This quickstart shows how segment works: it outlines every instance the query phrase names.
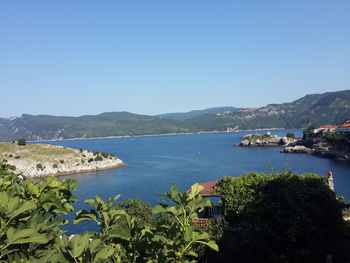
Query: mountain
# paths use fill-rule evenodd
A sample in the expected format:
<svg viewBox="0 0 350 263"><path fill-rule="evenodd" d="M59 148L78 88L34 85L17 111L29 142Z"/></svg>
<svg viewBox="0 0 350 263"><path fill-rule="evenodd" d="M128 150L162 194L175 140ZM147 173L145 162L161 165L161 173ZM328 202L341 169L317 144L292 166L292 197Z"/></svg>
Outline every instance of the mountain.
<svg viewBox="0 0 350 263"><path fill-rule="evenodd" d="M193 110L188 112L176 113L168 113L157 115L155 116L162 118L166 118L180 120L184 120L192 118L205 114L213 114L220 113L237 110L237 107L227 106L225 107L217 107L209 108L201 110Z"/></svg>
<svg viewBox="0 0 350 263"><path fill-rule="evenodd" d="M44 115L33 116L33 115L24 114L20 117L16 117L8 119L0 119L0 140L5 141L14 140L23 137L29 140L35 140L79 138L100 137L114 136L158 134L171 133L192 132L194 128L189 124L169 119L162 119L151 116L134 114L127 112L110 112L97 115L87 115L79 117L67 117Z"/></svg>
<svg viewBox="0 0 350 263"><path fill-rule="evenodd" d="M339 124L344 122L350 118L350 89L345 91L331 92L320 94L314 94L303 97L290 103L276 104L270 104L261 108L241 109L229 112L198 116L184 121L203 131L209 131L216 130L223 131L228 128L235 129L248 129L271 128L302 128L311 125Z"/></svg>
<svg viewBox="0 0 350 263"><path fill-rule="evenodd" d="M184 113L163 114L158 116L151 116L135 114L127 112L112 112L95 115L88 115L77 117L68 117L44 115L35 116L24 114L20 117L6 118L0 118L0 141L10 141L23 137L30 140L81 138L134 135L141 135L209 131L217 131L272 128L302 128L312 125L338 124L343 123L350 118L350 90L308 95L292 102L280 104L272 104L259 108L244 108L222 107Z"/></svg>

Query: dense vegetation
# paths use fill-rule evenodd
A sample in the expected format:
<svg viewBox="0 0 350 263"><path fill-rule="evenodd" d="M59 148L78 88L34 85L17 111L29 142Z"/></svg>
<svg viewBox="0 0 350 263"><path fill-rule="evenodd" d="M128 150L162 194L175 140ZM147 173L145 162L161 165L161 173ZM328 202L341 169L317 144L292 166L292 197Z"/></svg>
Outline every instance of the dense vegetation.
<svg viewBox="0 0 350 263"><path fill-rule="evenodd" d="M220 180L216 188L216 192L220 193L222 202L225 219L234 231L226 231L218 241L220 249L219 253L209 255L206 262L228 262L231 257L237 262L325 262L327 256L332 255L334 262L344 262L350 259L350 237L349 226L342 220L342 202L336 198L335 193L329 189L325 179L313 174L304 174L298 175L288 171L268 175L255 173L249 173L237 178L227 177Z"/></svg>
<svg viewBox="0 0 350 263"><path fill-rule="evenodd" d="M303 128L311 125L340 124L346 121L350 115L350 90L334 92L320 94L308 95L290 103L276 104L271 104L264 107L254 109L246 108L238 109L230 107L214 108L201 111L194 111L182 114L168 114L156 116L139 115L126 112L115 112L105 113L93 116L89 115L78 117L63 117L43 115L35 116L25 114L20 117L8 119L0 119L0 141L11 141L21 137L32 140L43 139L76 138L114 136L158 134L191 132L208 131L224 131L228 129L287 128Z"/></svg>
<svg viewBox="0 0 350 263"><path fill-rule="evenodd" d="M28 180L23 182L15 175L10 172L6 164L0 164L0 262L164 262L190 262L198 257L197 250L201 247L208 247L217 251L217 246L210 235L202 229L192 225L192 218L196 216L198 211L210 205L209 201L201 198L198 193L202 188L197 184L193 186L191 193L180 193L174 185L169 193L164 194L170 202L160 204L154 208L151 215L149 206L145 206L141 211L136 210L144 203L133 200L123 203L117 202L119 195L104 201L98 196L85 202L91 206L90 211L84 210L78 211L74 223L89 220L96 223L100 228L100 232L87 232L69 237L59 228L68 222L61 217L74 210L72 204L76 199L71 193L75 188L75 181L71 180L58 181L51 177L37 181Z"/></svg>
<svg viewBox="0 0 350 263"><path fill-rule="evenodd" d="M74 223L78 224L83 221L92 221L100 228L98 232L87 232L69 237L59 228L68 222L62 217L73 211L75 180L58 181L51 177L39 180L21 180L9 170L7 164L0 164L0 262L187 262L324 262L327 256L333 258L334 262L345 262L350 259L350 235L349 226L342 219L342 210L343 203L327 185L325 179L313 174L296 175L289 171L270 174L249 173L237 178L227 177L221 179L214 190L221 195L224 217L213 219L202 229L192 224L192 220L202 209L211 205L209 200L201 198L198 193L203 188L196 183L190 192L180 193L175 184L169 193L165 193L166 200L153 208L148 204L137 199L130 199L123 202L118 202L119 195L104 201L99 196L85 201L91 209L78 211Z"/></svg>
<svg viewBox="0 0 350 263"><path fill-rule="evenodd" d="M171 119L180 120L184 120L189 119L200 116L206 114L214 114L221 113L225 112L239 110L237 109L239 108L227 106L229 107L217 107L209 108L202 110L193 110L188 112L178 113L168 113L157 115L158 117Z"/></svg>

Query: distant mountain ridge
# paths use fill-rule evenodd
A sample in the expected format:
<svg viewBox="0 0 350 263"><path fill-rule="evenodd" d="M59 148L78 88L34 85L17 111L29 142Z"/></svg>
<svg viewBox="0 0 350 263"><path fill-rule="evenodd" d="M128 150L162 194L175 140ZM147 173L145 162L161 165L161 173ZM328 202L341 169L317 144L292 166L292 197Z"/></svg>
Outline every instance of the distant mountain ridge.
<svg viewBox="0 0 350 263"><path fill-rule="evenodd" d="M258 108L248 108L220 107L184 113L172 113L155 116L142 115L125 112L112 112L95 115L88 115L77 117L67 117L44 115L32 116L24 113L21 117L5 118L0 118L0 141L10 141L23 137L29 140L39 140L81 138L117 136L128 136L158 134L207 132L218 131L272 128L303 128L311 125L340 124L350 119L350 90L307 95L290 103L271 104Z"/></svg>
<svg viewBox="0 0 350 263"><path fill-rule="evenodd" d="M192 118L205 114L213 114L220 113L224 112L237 110L238 108L230 106L225 106L227 107L217 107L209 108L201 110L193 110L188 112L168 113L157 115L156 114L157 117L173 119L180 120L184 120Z"/></svg>
<svg viewBox="0 0 350 263"><path fill-rule="evenodd" d="M350 119L350 90L331 92L320 94L315 94L307 95L290 103L276 104L270 104L261 108L241 109L222 114L206 115L202 115L185 121L190 123L199 129L205 131L211 130L240 129L284 128L303 128L312 125L338 124Z"/></svg>

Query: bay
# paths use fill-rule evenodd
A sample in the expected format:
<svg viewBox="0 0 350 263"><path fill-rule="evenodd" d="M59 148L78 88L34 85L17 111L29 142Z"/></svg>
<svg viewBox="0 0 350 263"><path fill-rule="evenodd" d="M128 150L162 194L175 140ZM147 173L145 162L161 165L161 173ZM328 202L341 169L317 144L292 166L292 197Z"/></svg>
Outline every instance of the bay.
<svg viewBox="0 0 350 263"><path fill-rule="evenodd" d="M90 173L86 173L61 177L60 179L71 178L77 180L77 189L74 193L79 199L74 205L76 211L88 207L82 202L97 195L105 199L121 193L121 200L136 197L149 202L153 205L157 204L163 192L169 191L171 184L176 183L181 191L185 191L193 184L197 182L205 182L219 179L226 176L239 176L249 171L266 172L282 169L291 169L297 173L316 173L322 176L326 176L328 170L333 170L335 189L338 195L344 196L346 200L350 200L350 164L303 154L288 154L280 153L281 148L277 147L261 148L244 148L232 146L236 143L240 142L243 136L253 132L236 132L238 133L220 133L165 136L117 138L111 139L99 139L56 141L48 143L69 147L80 148L95 151L109 152L116 155L129 165L121 168ZM88 229L96 230L95 224L87 223L76 225L70 223L63 228L70 233L78 233ZM302 135L302 130L270 130L272 135L284 136L288 132L293 132L298 136ZM75 214L69 214L68 218L71 222ZM262 134L267 131L254 132Z"/></svg>

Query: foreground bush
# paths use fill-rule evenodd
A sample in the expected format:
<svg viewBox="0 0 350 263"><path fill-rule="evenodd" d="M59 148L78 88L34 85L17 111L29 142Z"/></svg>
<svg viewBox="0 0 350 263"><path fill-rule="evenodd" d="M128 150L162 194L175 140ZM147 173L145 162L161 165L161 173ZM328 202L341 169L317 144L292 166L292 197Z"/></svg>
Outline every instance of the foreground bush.
<svg viewBox="0 0 350 263"><path fill-rule="evenodd" d="M99 232L86 232L82 235L66 236L60 227L68 222L61 217L74 210L71 204L77 199L71 194L75 187L75 181L71 180L58 181L53 178L42 179L38 181L27 180L23 181L9 171L7 164L0 164L0 262L164 262L190 262L197 258L197 247L206 246L214 250L218 250L216 243L207 232L191 224L193 219L202 208L211 205L209 201L201 198L198 193L203 188L197 184L193 186L191 193L180 193L175 185L170 193L165 193L170 203L163 203L153 209L154 215L150 216L148 205L142 213L143 218L138 218L139 213L133 208L142 206L142 202L130 201L123 203L117 203L119 195L104 201L98 196L85 202L91 206L90 211L82 210L78 212L74 224L87 220L95 222L100 228Z"/></svg>
<svg viewBox="0 0 350 263"><path fill-rule="evenodd" d="M220 242L221 259L218 254L212 262L223 262L229 257L236 259L236 262L325 262L327 255L332 255L334 262L343 262L349 259L349 237L342 217L341 202L337 200L335 193L329 189L325 179L315 174L303 174L299 175L288 172L267 175L254 173L249 173L237 178L226 177L219 181L216 191L221 194L225 217L236 231L226 234Z"/></svg>

